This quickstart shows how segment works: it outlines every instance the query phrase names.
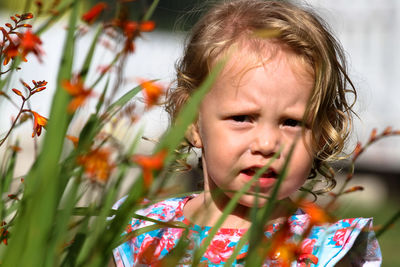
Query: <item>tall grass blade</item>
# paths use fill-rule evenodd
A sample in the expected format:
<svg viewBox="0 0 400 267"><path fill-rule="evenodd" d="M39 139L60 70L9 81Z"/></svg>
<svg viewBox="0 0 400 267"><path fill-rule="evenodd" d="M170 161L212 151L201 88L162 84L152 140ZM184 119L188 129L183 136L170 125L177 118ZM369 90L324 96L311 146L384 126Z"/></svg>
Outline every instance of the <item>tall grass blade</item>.
<svg viewBox="0 0 400 267"><path fill-rule="evenodd" d="M143 18L143 21L145 21L149 20L152 16L159 2L159 0L153 0L153 1L150 7L146 13L145 14Z"/></svg>
<svg viewBox="0 0 400 267"><path fill-rule="evenodd" d="M60 19L61 19L64 14L70 9L72 8L75 2L75 0L64 0L62 1L61 1L55 11L58 14L56 15L50 16L39 28L39 29L35 31L36 36L37 35L40 35L47 30L56 22Z"/></svg>
<svg viewBox="0 0 400 267"><path fill-rule="evenodd" d="M52 231L57 204L58 194L59 161L64 141L65 133L71 116L66 116L66 110L70 97L67 93L61 86L62 81L70 79L71 75L75 41L74 36L76 25L78 9L77 1L74 0L73 9L70 15L66 40L64 46L64 50L57 80L57 88L52 105L49 121L43 147L45 153L41 153L35 166L29 173L26 179L26 188L24 196L22 200L20 214L13 230L14 234L10 241L3 263L6 266L45 266L46 263L52 266L51 257L45 253L49 244L48 240L52 238ZM21 257L21 251L24 251L24 257Z"/></svg>
<svg viewBox="0 0 400 267"><path fill-rule="evenodd" d="M376 237L378 238L385 232L399 219L400 219L400 210L398 210L383 226L383 227L376 232Z"/></svg>
<svg viewBox="0 0 400 267"><path fill-rule="evenodd" d="M87 53L86 57L80 72L80 77L81 77L84 82L86 78L89 71L89 69L91 65L95 50L99 38L102 32L102 26L99 26L96 31L89 49Z"/></svg>

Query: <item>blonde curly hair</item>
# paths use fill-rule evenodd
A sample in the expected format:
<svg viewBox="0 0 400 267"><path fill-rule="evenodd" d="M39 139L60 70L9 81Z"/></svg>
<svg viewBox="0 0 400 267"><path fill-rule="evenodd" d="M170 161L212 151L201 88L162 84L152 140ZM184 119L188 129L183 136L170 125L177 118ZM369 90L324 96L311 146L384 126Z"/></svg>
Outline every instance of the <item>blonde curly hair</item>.
<svg viewBox="0 0 400 267"><path fill-rule="evenodd" d="M309 126L313 133L311 149L316 152L312 174L319 173L330 180L328 190L335 186L334 174L328 163L341 157L347 139L351 130L353 107L356 96L355 88L347 73L346 61L342 47L332 34L323 20L308 7L297 5L288 1L244 0L235 1L224 1L211 8L195 25L186 43L184 56L176 65L177 77L175 87L170 88L167 95L166 109L173 121L181 108L193 92L204 80L218 57L225 53L234 45L246 42L254 52L262 55L266 43L275 43L288 47L311 67L314 73L314 88L304 117L310 118ZM347 94L353 95L352 102L347 99Z"/></svg>

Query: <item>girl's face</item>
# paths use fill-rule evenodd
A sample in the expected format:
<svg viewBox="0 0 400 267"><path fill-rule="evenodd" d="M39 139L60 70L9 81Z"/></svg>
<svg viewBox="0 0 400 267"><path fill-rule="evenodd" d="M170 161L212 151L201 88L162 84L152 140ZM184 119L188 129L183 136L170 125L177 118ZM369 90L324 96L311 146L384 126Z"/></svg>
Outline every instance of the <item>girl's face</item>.
<svg viewBox="0 0 400 267"><path fill-rule="evenodd" d="M276 152L283 150L271 166L258 180L259 192L264 196L269 196L287 158L291 145L297 141L288 168L287 175L280 187L278 199L284 199L301 187L310 173L313 157L307 148L311 141L311 131L306 125L302 139L302 121L313 86L313 78L307 66L289 52L279 49L273 57L263 65L242 72L245 62L237 59L230 60L224 71L204 99L200 108L198 121L192 132L192 137L195 146L202 148L205 185L205 194L216 188L227 190L226 194L229 198L233 195L232 191L239 191L252 177L258 169L267 164ZM240 204L248 207L252 206L255 199L254 195L248 194L239 199ZM265 204L266 199L258 198L259 206ZM257 193L256 184L249 193Z"/></svg>

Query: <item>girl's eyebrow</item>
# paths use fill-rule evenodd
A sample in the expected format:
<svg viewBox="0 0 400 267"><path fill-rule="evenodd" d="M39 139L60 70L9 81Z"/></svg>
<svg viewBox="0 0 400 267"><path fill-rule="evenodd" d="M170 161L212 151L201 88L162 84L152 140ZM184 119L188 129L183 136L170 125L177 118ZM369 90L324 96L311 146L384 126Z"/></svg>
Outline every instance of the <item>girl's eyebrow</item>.
<svg viewBox="0 0 400 267"><path fill-rule="evenodd" d="M226 106L222 105L220 106L220 110L224 113L245 114L257 114L261 112L261 108L259 107L250 107L246 105L244 106L235 105L231 104L233 105L228 105Z"/></svg>

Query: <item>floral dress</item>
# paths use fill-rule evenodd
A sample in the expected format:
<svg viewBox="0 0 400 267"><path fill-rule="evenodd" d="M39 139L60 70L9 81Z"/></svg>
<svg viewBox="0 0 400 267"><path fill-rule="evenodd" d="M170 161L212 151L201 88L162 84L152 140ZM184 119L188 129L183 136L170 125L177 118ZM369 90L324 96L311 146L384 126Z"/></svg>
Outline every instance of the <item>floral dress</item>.
<svg viewBox="0 0 400 267"><path fill-rule="evenodd" d="M297 260L292 262L291 267L320 266L333 266L346 256L347 263L353 266L381 266L381 252L376 238L372 229L372 219L364 218L342 219L332 224L325 224L312 227L307 238L303 239L300 244L301 252ZM168 254L175 246L184 233L184 228L170 228L166 227L143 233L122 244L113 251L115 262L118 267L139 266L156 266L158 261ZM179 266L190 266L193 253L196 249L208 235L211 227L203 227L191 224L183 215L183 208L185 204L192 196L178 198L173 198L161 201L137 212L137 214L165 222L172 221L178 221L189 225L189 232L187 236L189 243L184 255L180 262ZM223 266L233 252L239 240L248 229L233 229L221 228L214 237L201 259L203 266ZM294 214L289 219L289 229L292 240L301 240L301 236L309 224L309 216L305 214ZM132 219L125 233L153 224L152 222L136 219ZM248 250L248 244L246 244L235 259L234 266L244 266L243 260ZM280 224L272 224L265 229L265 235L268 239L280 228ZM279 260L267 259L262 266L280 266ZM118 208L124 199L122 199L113 207Z"/></svg>

